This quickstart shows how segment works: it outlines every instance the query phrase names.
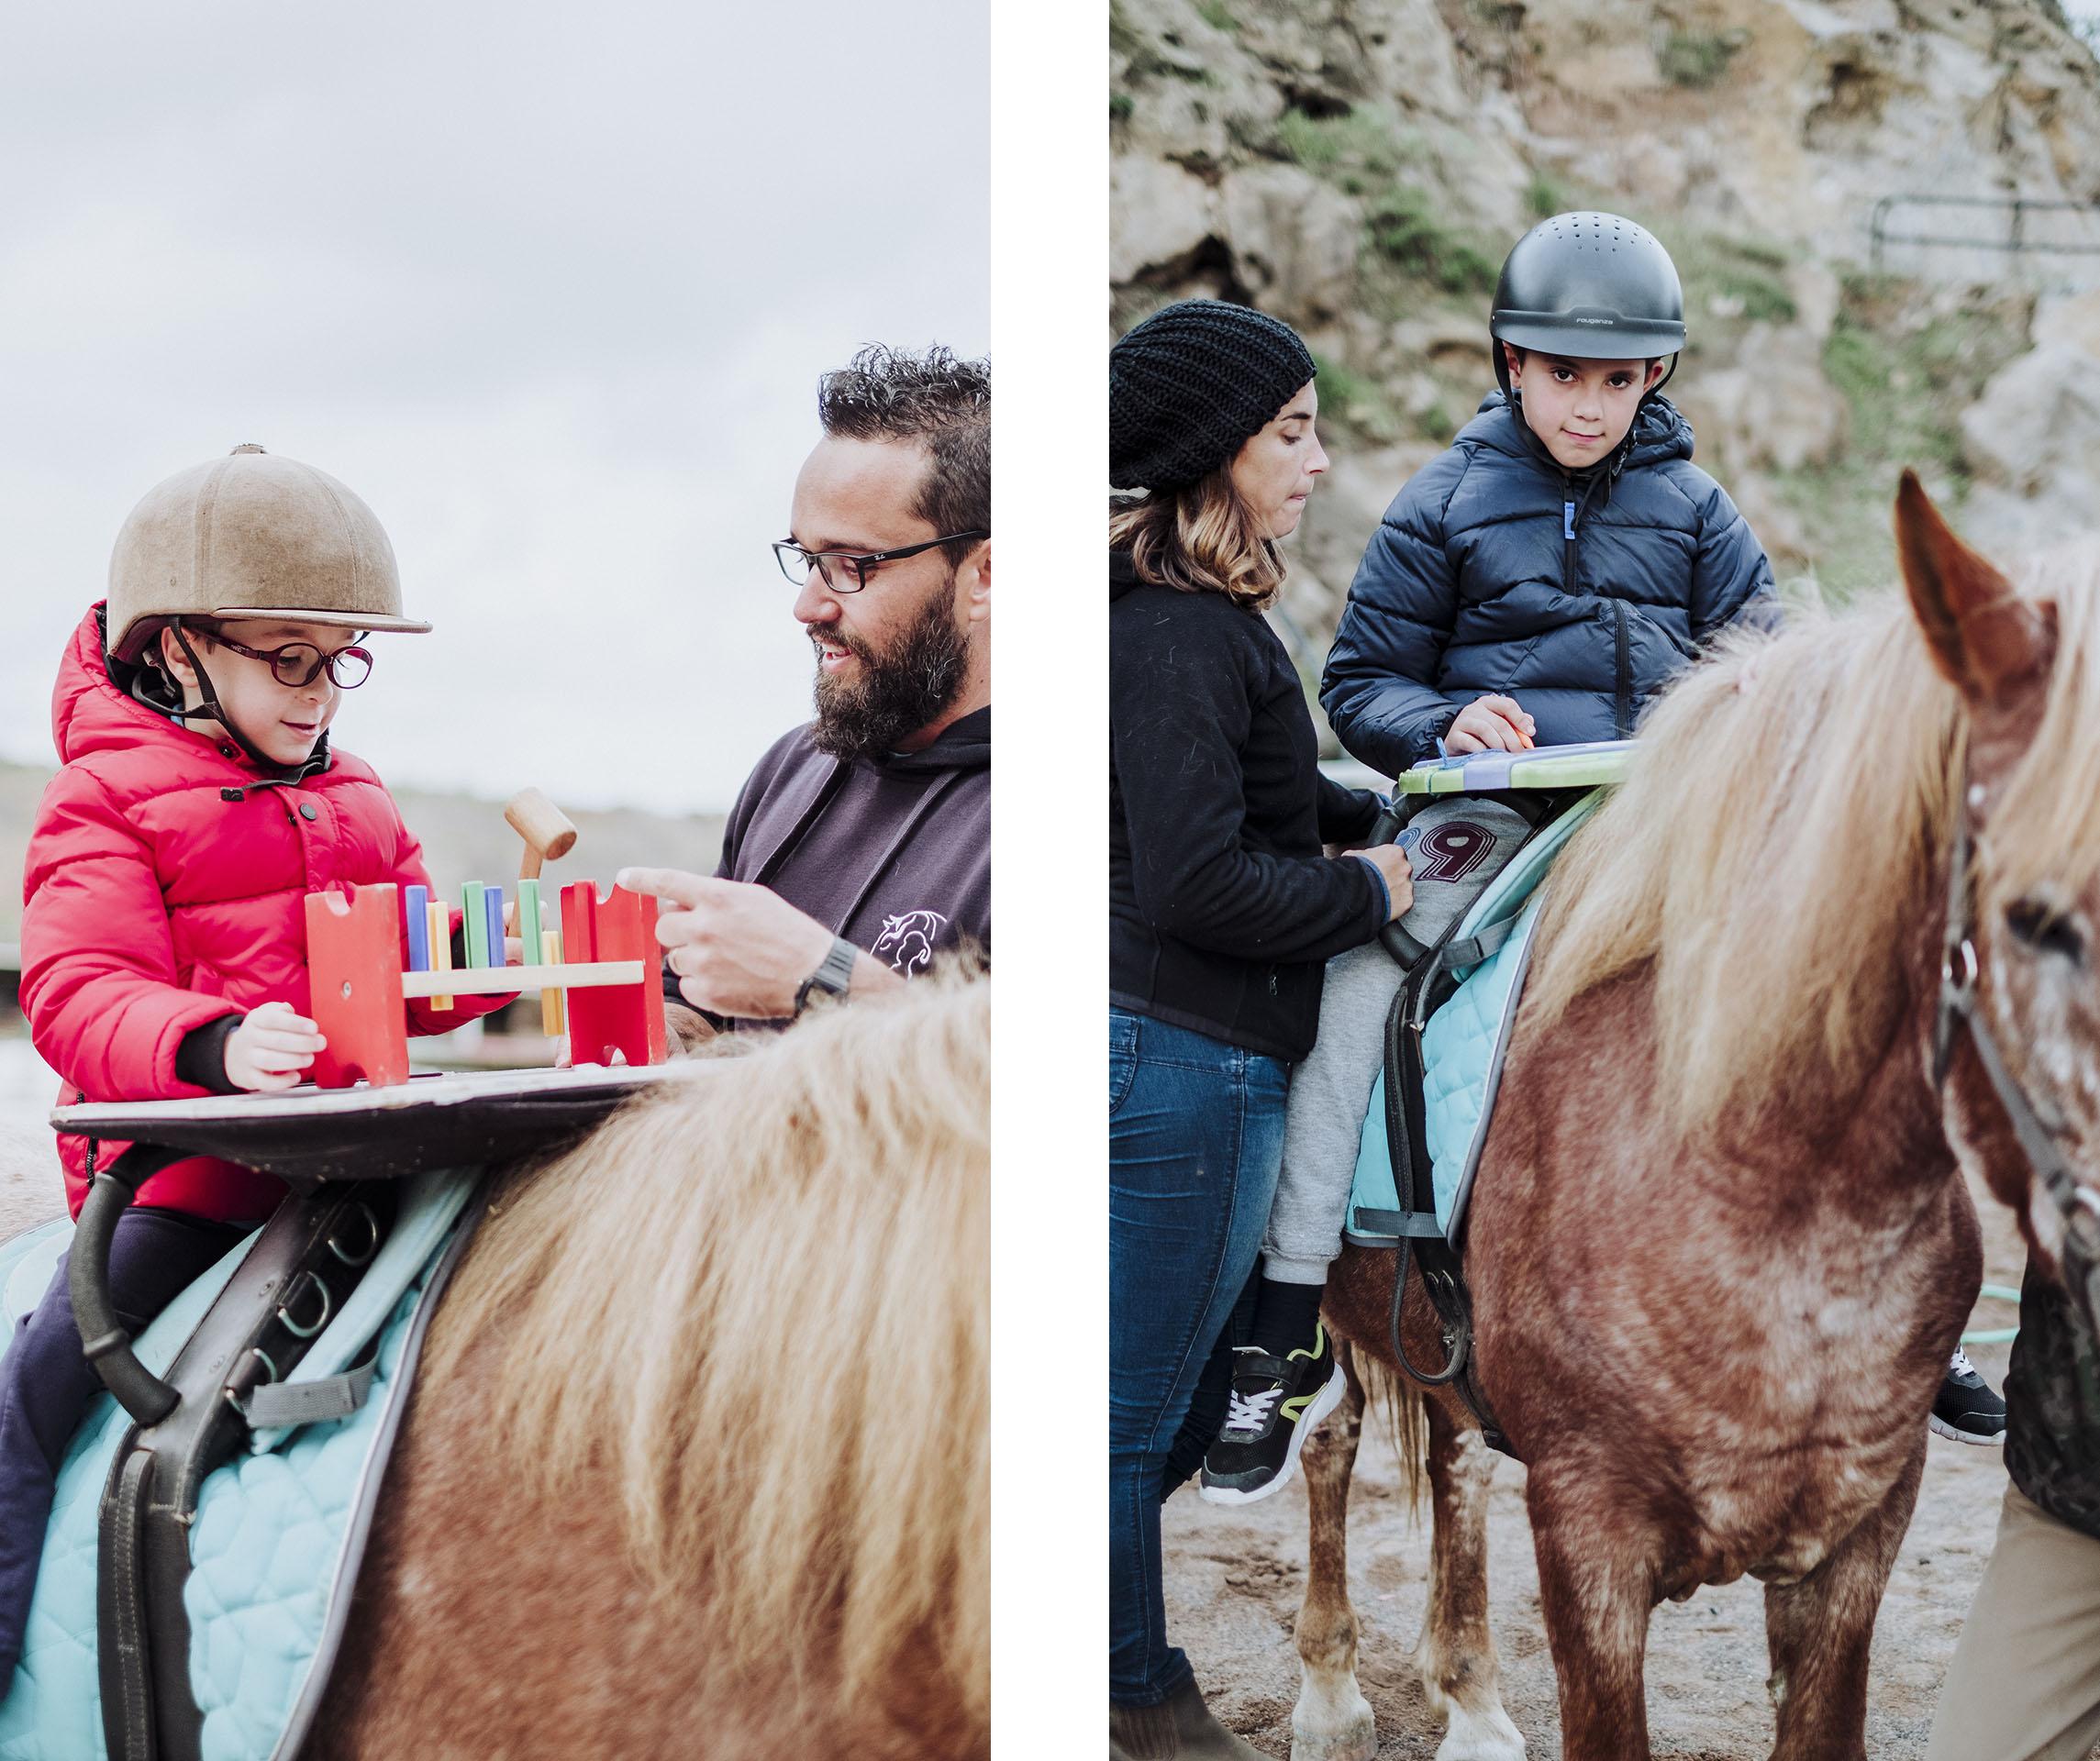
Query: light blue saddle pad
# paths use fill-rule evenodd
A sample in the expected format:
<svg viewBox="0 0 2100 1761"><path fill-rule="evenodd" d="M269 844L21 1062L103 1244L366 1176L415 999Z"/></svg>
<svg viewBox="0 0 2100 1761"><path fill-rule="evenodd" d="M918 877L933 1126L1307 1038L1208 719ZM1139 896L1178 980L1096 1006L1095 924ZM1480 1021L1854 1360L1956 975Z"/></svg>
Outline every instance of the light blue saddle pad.
<svg viewBox="0 0 2100 1761"><path fill-rule="evenodd" d="M393 1434L401 1359L432 1269L480 1176L477 1171L428 1173L402 1180L395 1223L365 1276L290 1379L317 1381L355 1365L376 1335L380 1340L377 1371L364 1404L346 1420L255 1433L247 1450L205 1480L191 1534L192 1570L183 1597L192 1630L191 1688L202 1712L204 1761L261 1761L278 1754L294 1714L320 1686L313 1666L344 1616L330 1610L359 1552L370 1512L365 1482L385 1466L382 1442ZM0 1713L0 1761L105 1761L97 1659L95 1564L99 1501L114 1454L130 1421L106 1394L93 1406L62 1463L21 1660ZM39 1300L73 1227L60 1221L0 1245L0 1289L7 1328ZM180 1296L136 1342L137 1354L153 1372L163 1373L252 1243L251 1235Z"/></svg>
<svg viewBox="0 0 2100 1761"><path fill-rule="evenodd" d="M1432 1015L1423 1030L1425 1143L1431 1158L1438 1225L1454 1244L1463 1222L1464 1202L1485 1135L1543 895L1538 888L1567 840L1600 804L1605 792L1599 788L1582 799L1523 847L1484 890L1452 934L1460 941L1516 918L1516 926L1496 952L1464 972L1456 991ZM1391 1246L1399 1237L1387 1220L1407 1209L1398 1192L1391 1160L1386 1124L1385 1077L1382 1069L1372 1087L1345 1223L1347 1239L1366 1246Z"/></svg>

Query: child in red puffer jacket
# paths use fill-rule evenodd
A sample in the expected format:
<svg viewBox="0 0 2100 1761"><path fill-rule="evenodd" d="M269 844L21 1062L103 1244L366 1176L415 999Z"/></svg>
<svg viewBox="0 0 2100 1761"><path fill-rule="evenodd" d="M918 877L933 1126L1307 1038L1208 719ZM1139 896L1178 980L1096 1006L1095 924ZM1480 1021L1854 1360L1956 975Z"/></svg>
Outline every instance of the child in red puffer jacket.
<svg viewBox="0 0 2100 1761"><path fill-rule="evenodd" d="M107 602L89 609L61 662L53 701L54 735L63 766L44 793L27 855L20 997L38 1051L62 1076L61 1104L287 1089L301 1081L324 1041L306 1014L304 900L335 883L428 885L418 846L375 772L327 738L344 690L361 683L372 666L363 633L429 629L404 616L391 546L374 515L349 489L310 467L248 447L161 482L135 507L116 544ZM59 1463L100 1382L83 1354L63 1267L0 1361L0 1693L18 1656ZM133 1335L276 1205L285 1191L275 1178L201 1156L177 1162L147 1180L117 1225L110 1254L110 1293ZM509 1000L478 996L445 1012L409 1002L411 1030L439 1033ZM77 1215L86 1191L84 1139L61 1135L70 1208ZM102 1144L105 1163L126 1146Z"/></svg>

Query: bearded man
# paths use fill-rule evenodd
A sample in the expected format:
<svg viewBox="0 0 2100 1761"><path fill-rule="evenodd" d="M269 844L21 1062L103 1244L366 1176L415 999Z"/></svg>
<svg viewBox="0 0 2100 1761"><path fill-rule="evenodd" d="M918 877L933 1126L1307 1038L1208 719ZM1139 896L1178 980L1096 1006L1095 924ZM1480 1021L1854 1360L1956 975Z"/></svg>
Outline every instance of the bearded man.
<svg viewBox="0 0 2100 1761"><path fill-rule="evenodd" d="M919 355L873 346L820 381L817 410L824 433L795 481L789 537L773 545L783 570L799 590L793 611L816 647L815 720L778 739L751 772L733 807L716 878L651 868L622 870L620 884L667 902L657 929L667 954L666 993L727 1023L793 1017L819 993L842 997L901 984L946 949L964 947L988 962L990 947L990 364L960 360L939 347Z"/></svg>

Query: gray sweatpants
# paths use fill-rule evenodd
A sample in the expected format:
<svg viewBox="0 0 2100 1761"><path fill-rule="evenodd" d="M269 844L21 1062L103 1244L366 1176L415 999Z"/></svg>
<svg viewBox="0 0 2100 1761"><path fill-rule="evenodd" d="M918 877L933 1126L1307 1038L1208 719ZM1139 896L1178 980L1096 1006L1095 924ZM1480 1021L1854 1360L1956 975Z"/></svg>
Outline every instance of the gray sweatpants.
<svg viewBox="0 0 2100 1761"><path fill-rule="evenodd" d="M1328 1262L1341 1252L1341 1231L1372 1085L1382 1065L1385 1020L1405 973L1382 944L1374 942L1335 958L1327 964L1317 1044L1309 1056L1291 1071L1282 1168L1263 1244L1262 1276L1280 1282L1317 1284L1326 1281Z"/></svg>
<svg viewBox="0 0 2100 1761"><path fill-rule="evenodd" d="M1372 942L1328 962L1315 1048L1291 1076L1281 1175L1264 1241L1262 1276L1280 1282L1319 1285L1342 1247L1340 1235L1372 1085L1383 1062L1384 1022L1406 974L1382 943ZM1538 814L1520 811L1506 799L1483 795L1444 797L1418 806L1395 842L1408 856L1415 897L1401 924L1421 947L1439 946L1529 836Z"/></svg>

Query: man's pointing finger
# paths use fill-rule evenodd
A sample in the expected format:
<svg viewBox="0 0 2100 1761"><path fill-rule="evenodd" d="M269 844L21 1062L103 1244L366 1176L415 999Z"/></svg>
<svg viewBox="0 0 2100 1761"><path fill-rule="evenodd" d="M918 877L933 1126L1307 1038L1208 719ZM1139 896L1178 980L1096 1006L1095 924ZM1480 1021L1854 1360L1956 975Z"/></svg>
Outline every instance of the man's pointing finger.
<svg viewBox="0 0 2100 1761"><path fill-rule="evenodd" d="M623 868L616 875L616 884L636 894L656 897L687 908L696 905L708 897L721 882L683 870L652 868Z"/></svg>

